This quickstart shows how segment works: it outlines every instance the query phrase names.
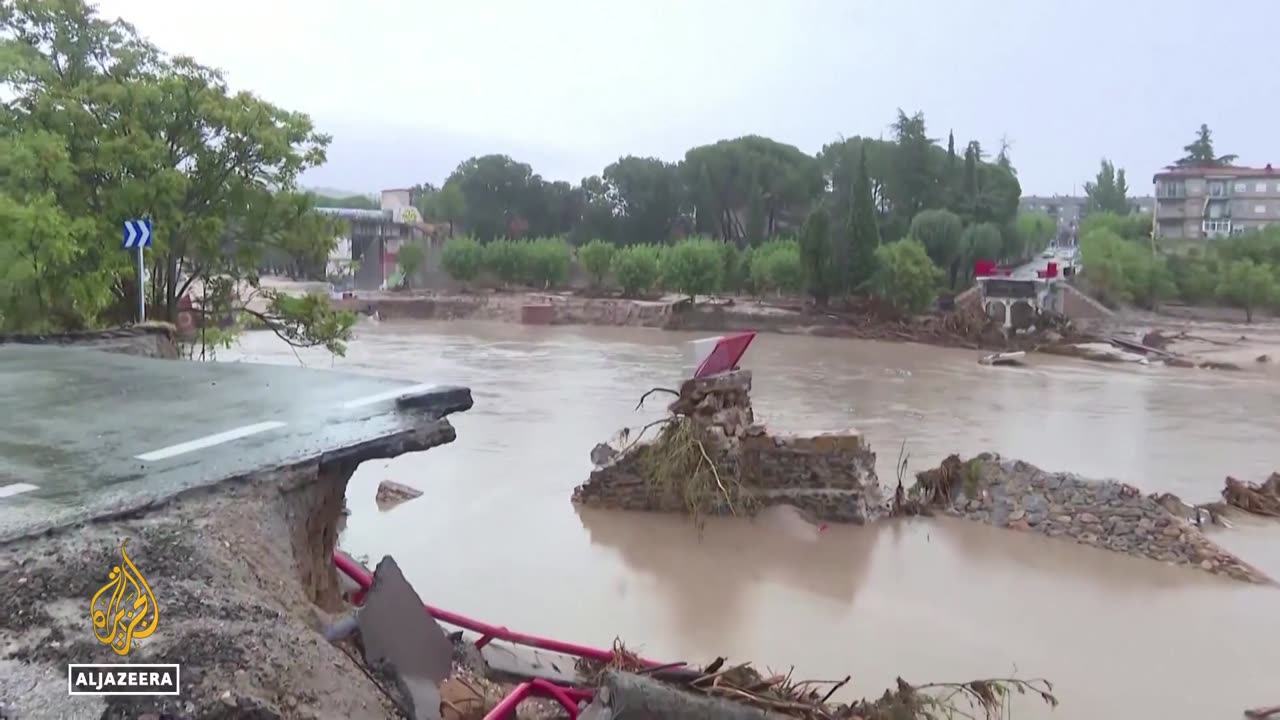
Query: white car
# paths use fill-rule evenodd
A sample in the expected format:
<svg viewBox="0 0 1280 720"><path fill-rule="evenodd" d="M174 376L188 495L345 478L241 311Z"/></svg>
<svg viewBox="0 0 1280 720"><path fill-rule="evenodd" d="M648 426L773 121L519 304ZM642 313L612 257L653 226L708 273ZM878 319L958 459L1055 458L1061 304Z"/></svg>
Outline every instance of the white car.
<svg viewBox="0 0 1280 720"><path fill-rule="evenodd" d="M1053 250L1047 250L1041 254L1041 258L1046 259L1051 259L1055 257L1055 254Z"/></svg>

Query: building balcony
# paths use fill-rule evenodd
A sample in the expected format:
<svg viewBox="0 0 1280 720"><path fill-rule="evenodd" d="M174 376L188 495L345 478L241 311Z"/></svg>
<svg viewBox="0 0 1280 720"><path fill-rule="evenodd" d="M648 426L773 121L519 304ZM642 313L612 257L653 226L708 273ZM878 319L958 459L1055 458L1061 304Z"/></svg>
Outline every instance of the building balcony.
<svg viewBox="0 0 1280 720"><path fill-rule="evenodd" d="M1202 223L1202 231L1206 237L1214 238L1231 236L1233 223L1230 219L1220 219L1216 220L1204 220Z"/></svg>

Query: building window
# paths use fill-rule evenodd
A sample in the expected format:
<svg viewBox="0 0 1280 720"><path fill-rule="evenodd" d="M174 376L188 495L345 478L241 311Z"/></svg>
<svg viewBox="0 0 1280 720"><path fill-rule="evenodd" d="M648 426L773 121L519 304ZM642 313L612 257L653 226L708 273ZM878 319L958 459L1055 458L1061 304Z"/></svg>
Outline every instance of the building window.
<svg viewBox="0 0 1280 720"><path fill-rule="evenodd" d="M1237 193L1242 193L1247 192L1247 183L1241 182L1236 182L1233 190Z"/></svg>
<svg viewBox="0 0 1280 720"><path fill-rule="evenodd" d="M1261 215L1266 213L1266 206L1261 204L1254 206L1254 210L1255 214L1259 214Z"/></svg>
<svg viewBox="0 0 1280 720"><path fill-rule="evenodd" d="M1209 194L1213 197L1226 197L1226 184L1222 181L1211 181L1209 184Z"/></svg>
<svg viewBox="0 0 1280 720"><path fill-rule="evenodd" d="M1267 184L1264 182L1258 182L1255 186L1255 191L1259 193L1263 193L1267 192Z"/></svg>

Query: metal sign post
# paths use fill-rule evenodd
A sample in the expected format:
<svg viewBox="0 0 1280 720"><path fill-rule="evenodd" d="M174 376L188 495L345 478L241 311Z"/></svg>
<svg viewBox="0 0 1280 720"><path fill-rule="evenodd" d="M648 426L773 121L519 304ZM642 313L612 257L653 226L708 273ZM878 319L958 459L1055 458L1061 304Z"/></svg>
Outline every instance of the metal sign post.
<svg viewBox="0 0 1280 720"><path fill-rule="evenodd" d="M152 242L152 224L150 218L140 220L125 220L123 224L123 240L122 247L127 250L132 249L136 251L138 292L138 323L145 322L145 277L144 248L151 246Z"/></svg>

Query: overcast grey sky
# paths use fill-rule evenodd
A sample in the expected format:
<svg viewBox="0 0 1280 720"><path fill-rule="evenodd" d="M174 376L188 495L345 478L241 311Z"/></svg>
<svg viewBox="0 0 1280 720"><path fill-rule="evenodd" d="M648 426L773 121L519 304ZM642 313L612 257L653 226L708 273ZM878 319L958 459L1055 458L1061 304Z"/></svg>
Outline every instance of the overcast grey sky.
<svg viewBox="0 0 1280 720"><path fill-rule="evenodd" d="M1151 173L1176 158L1202 121L1214 130L1217 149L1257 165L1280 160L1280 0L743 0L364 0L100 0L103 14L124 16L160 47L226 70L233 85L312 116L320 129L333 135L328 164L307 174L306 184L364 191L441 180L468 156L501 151L531 165L546 178L576 181L627 153L678 160L690 146L754 132L814 152L838 136L886 134L897 108L924 111L931 135L943 141L952 128L959 146L974 138L994 152L1007 135L1025 194L1071 193L1092 176L1102 155L1126 169L1135 192L1148 193Z"/></svg>

